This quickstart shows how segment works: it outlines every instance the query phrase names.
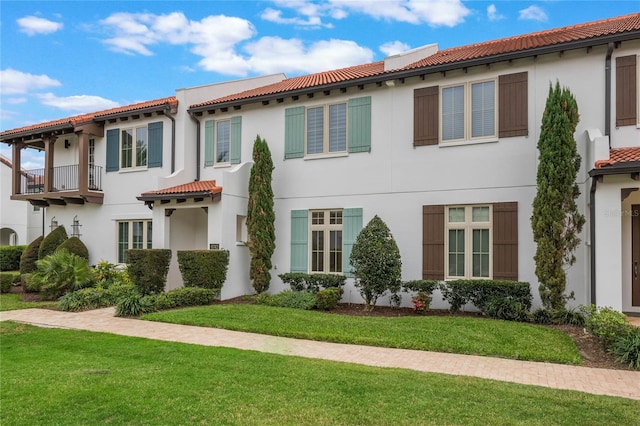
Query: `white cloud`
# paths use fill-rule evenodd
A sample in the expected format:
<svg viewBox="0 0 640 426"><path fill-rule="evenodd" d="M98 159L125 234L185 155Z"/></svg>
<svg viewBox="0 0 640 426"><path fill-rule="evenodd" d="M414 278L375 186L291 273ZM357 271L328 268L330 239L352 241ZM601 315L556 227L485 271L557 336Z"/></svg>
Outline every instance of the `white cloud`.
<svg viewBox="0 0 640 426"><path fill-rule="evenodd" d="M85 113L112 108L119 106L118 103L98 96L86 95L79 95L64 97L58 97L51 93L47 93L37 95L42 104L64 110L79 113Z"/></svg>
<svg viewBox="0 0 640 426"><path fill-rule="evenodd" d="M519 19L524 20L533 20L543 22L547 21L548 17L544 10L537 6L533 5L525 9L519 10Z"/></svg>
<svg viewBox="0 0 640 426"><path fill-rule="evenodd" d="M56 87L62 84L60 82L45 75L34 75L9 68L4 70L0 70L0 88L3 95L12 94L23 94L27 92L50 87Z"/></svg>
<svg viewBox="0 0 640 426"><path fill-rule="evenodd" d="M263 37L259 41L247 45L245 49L252 57L248 60L251 70L267 73L283 72L302 73L307 72L311 73L340 68L362 63L370 62L373 58L373 53L370 49L359 46L354 41L338 40L319 41L307 47L300 40L294 39L287 40L277 37Z"/></svg>
<svg viewBox="0 0 640 426"><path fill-rule="evenodd" d="M431 26L445 26L452 27L463 22L465 17L472 12L464 6L460 0L393 0L385 1L383 5L380 1L370 0L364 1L342 0L329 0L331 6L337 9L348 10L365 14L378 19L383 19L391 21L407 22L413 24L420 24L425 23Z"/></svg>
<svg viewBox="0 0 640 426"><path fill-rule="evenodd" d="M385 54L386 56L390 56L410 50L410 46L402 42L398 41L389 42L385 43L379 47L379 50Z"/></svg>
<svg viewBox="0 0 640 426"><path fill-rule="evenodd" d="M6 99L4 102L8 103L6 104L11 104L15 105L27 103L26 102L29 100L25 97L13 97Z"/></svg>
<svg viewBox="0 0 640 426"><path fill-rule="evenodd" d="M25 33L30 36L41 34L49 34L60 30L64 27L63 23L57 22L34 16L27 16L16 20L20 28L20 31Z"/></svg>
<svg viewBox="0 0 640 426"><path fill-rule="evenodd" d="M267 21L282 24L292 24L300 26L309 27L321 27L323 26L328 27L332 26L329 24L323 24L320 16L307 16L305 20L297 17L291 18L283 18L281 10L277 10L270 8L266 8L261 15L261 18Z"/></svg>
<svg viewBox="0 0 640 426"><path fill-rule="evenodd" d="M498 12L496 7L493 3L487 7L487 16L490 21L495 21L500 20L505 18L505 16L499 13Z"/></svg>
<svg viewBox="0 0 640 426"><path fill-rule="evenodd" d="M153 55L152 46L164 43L189 46L192 53L202 58L197 63L202 69L228 75L244 76L251 73L261 74L277 72L312 72L348 66L373 60L373 52L350 41L338 40L322 41L306 46L298 39L287 40L277 37L265 37L249 42L257 34L254 26L245 19L220 15L206 17L199 21L188 20L182 13L173 13L166 15L118 13L110 16L101 22L113 36L103 41L113 50L128 54ZM278 3L299 6L306 16L312 16L316 11L315 6L306 2L280 2ZM272 19L285 19L275 10ZM320 22L309 18L308 22Z"/></svg>

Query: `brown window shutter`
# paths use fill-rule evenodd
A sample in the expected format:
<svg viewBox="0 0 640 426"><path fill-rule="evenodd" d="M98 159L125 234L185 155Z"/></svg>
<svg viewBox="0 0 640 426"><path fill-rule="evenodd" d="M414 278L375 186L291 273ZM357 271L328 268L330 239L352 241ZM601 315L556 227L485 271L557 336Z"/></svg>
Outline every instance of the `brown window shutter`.
<svg viewBox="0 0 640 426"><path fill-rule="evenodd" d="M493 203L493 278L498 279L511 280L518 281L518 214L517 202Z"/></svg>
<svg viewBox="0 0 640 426"><path fill-rule="evenodd" d="M499 111L499 137L502 138L528 135L528 73L526 72L512 74L499 76L499 103L498 107Z"/></svg>
<svg viewBox="0 0 640 426"><path fill-rule="evenodd" d="M423 206L423 279L429 279L444 280L444 243L445 233L444 214L445 210L443 205Z"/></svg>
<svg viewBox="0 0 640 426"><path fill-rule="evenodd" d="M439 140L439 86L434 86L414 90L414 146L437 145Z"/></svg>
<svg viewBox="0 0 640 426"><path fill-rule="evenodd" d="M616 127L631 125L635 125L637 121L637 98L636 55L630 55L616 58Z"/></svg>

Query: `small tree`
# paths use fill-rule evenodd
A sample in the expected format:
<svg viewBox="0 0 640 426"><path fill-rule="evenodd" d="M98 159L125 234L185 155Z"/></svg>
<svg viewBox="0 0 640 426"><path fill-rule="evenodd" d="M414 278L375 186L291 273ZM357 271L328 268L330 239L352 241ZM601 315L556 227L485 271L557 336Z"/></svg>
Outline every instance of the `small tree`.
<svg viewBox="0 0 640 426"><path fill-rule="evenodd" d="M272 185L272 172L274 168L270 151L267 142L258 135L254 141L253 154L254 163L251 169L249 184L249 197L247 211L247 227L249 240L247 244L249 248L251 258L250 269L250 277L253 286L257 293L262 293L269 288L271 276L270 271L272 267L271 258L275 249L275 218Z"/></svg>
<svg viewBox="0 0 640 426"><path fill-rule="evenodd" d="M573 135L579 120L577 103L570 91L557 82L554 88L551 84L542 121L540 136L538 143L539 157L537 176L537 191L533 204L532 224L533 234L537 247L534 259L536 264L536 274L540 283L539 290L543 305L550 309L559 309L564 307L568 298L573 298L573 293L565 296L566 282L565 265L572 265L576 259L573 253L580 241L579 236L586 218L578 211L576 199L581 194L575 180L580 167L581 158L577 151L577 146Z"/></svg>
<svg viewBox="0 0 640 426"><path fill-rule="evenodd" d="M350 260L356 280L356 285L365 301L365 311L373 311L378 298L388 291L397 292L401 286L401 259L398 247L387 225L376 215L361 231L358 235L350 256Z"/></svg>

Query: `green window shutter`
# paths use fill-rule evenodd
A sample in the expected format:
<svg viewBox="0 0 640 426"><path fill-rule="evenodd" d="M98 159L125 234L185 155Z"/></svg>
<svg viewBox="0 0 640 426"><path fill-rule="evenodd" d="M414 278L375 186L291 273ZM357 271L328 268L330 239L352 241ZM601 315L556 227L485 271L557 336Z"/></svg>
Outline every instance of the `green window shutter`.
<svg viewBox="0 0 640 426"><path fill-rule="evenodd" d="M239 164L241 161L241 128L242 118L241 116L231 117L230 142L230 164Z"/></svg>
<svg viewBox="0 0 640 426"><path fill-rule="evenodd" d="M107 131L107 149L106 168L106 172L119 171L119 129L111 129Z"/></svg>
<svg viewBox="0 0 640 426"><path fill-rule="evenodd" d="M371 152L371 97L362 97L348 100L348 149L349 153L366 152Z"/></svg>
<svg viewBox="0 0 640 426"><path fill-rule="evenodd" d="M297 272L308 273L308 210L291 210L291 243L290 266L290 272Z"/></svg>
<svg viewBox="0 0 640 426"><path fill-rule="evenodd" d="M352 251L352 248L359 234L363 227L363 213L362 208L347 208L343 210L343 272L346 277L355 277L351 272L351 267L349 258Z"/></svg>
<svg viewBox="0 0 640 426"><path fill-rule="evenodd" d="M214 143L214 120L207 120L205 123L205 160L204 167L213 166L214 162L214 154L215 150Z"/></svg>
<svg viewBox="0 0 640 426"><path fill-rule="evenodd" d="M305 107L285 108L285 159L298 158L302 158L304 155L304 148L305 116Z"/></svg>
<svg viewBox="0 0 640 426"><path fill-rule="evenodd" d="M163 122L156 122L148 124L148 168L162 167L163 147Z"/></svg>

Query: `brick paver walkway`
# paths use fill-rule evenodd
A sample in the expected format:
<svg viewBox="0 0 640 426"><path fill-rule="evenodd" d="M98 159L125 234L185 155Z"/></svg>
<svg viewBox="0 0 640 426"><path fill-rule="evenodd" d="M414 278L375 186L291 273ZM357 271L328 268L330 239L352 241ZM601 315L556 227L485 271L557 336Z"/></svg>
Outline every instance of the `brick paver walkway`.
<svg viewBox="0 0 640 426"><path fill-rule="evenodd" d="M476 356L410 350L369 347L286 338L218 329L153 322L114 316L114 307L79 313L71 313L41 309L31 309L0 312L0 321L11 320L47 327L78 329L153 339L211 346L219 346L319 359L362 364L379 367L389 367L411 369L419 371L468 376L569 390L575 390L595 394L617 396L640 400L640 372L604 369Z"/></svg>

